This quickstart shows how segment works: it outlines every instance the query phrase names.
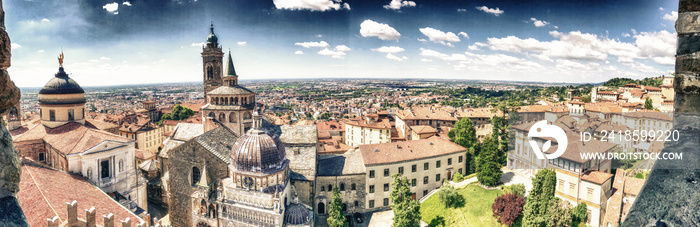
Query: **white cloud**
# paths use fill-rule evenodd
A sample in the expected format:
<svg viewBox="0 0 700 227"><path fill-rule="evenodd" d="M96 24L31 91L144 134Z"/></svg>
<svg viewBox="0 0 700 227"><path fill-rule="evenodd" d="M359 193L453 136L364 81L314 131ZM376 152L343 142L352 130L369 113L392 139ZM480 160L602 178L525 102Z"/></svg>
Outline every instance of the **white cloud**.
<svg viewBox="0 0 700 227"><path fill-rule="evenodd" d="M17 49L22 47L20 44L16 43L11 43L10 45L12 50Z"/></svg>
<svg viewBox="0 0 700 227"><path fill-rule="evenodd" d="M295 45L305 47L303 48L319 47L323 48L325 47L329 47L329 45L328 43L324 41L319 41L321 42L307 42L295 43Z"/></svg>
<svg viewBox="0 0 700 227"><path fill-rule="evenodd" d="M468 10L460 8L456 10L458 11L456 12L465 12Z"/></svg>
<svg viewBox="0 0 700 227"><path fill-rule="evenodd" d="M246 46L247 44L247 42L245 41L241 41L237 42L237 45L242 46Z"/></svg>
<svg viewBox="0 0 700 227"><path fill-rule="evenodd" d="M545 25L549 24L549 22L541 20L539 20L535 18L532 18L530 19L536 27L540 27L547 26Z"/></svg>
<svg viewBox="0 0 700 227"><path fill-rule="evenodd" d="M398 10L402 8L403 7L415 7L416 5L417 4L413 1L405 0L391 0L388 4L383 6L385 9L389 9Z"/></svg>
<svg viewBox="0 0 700 227"><path fill-rule="evenodd" d="M122 3L124 4L122 5L128 6L132 6L130 2L126 1Z"/></svg>
<svg viewBox="0 0 700 227"><path fill-rule="evenodd" d="M460 35L464 37L465 38L469 39L469 35L465 32L459 32L458 35Z"/></svg>
<svg viewBox="0 0 700 227"><path fill-rule="evenodd" d="M423 42L427 42L427 40L426 39L418 38L417 39L418 41Z"/></svg>
<svg viewBox="0 0 700 227"><path fill-rule="evenodd" d="M650 58L657 63L665 65L671 65L675 64L675 57L676 43L677 39L676 34L670 33L664 30L657 32L642 32L634 36L636 45L640 50L640 56Z"/></svg>
<svg viewBox="0 0 700 227"><path fill-rule="evenodd" d="M298 50L293 53L296 55L302 55L305 53L303 51L299 50Z"/></svg>
<svg viewBox="0 0 700 227"><path fill-rule="evenodd" d="M659 7L659 10L662 11L665 9L663 7Z"/></svg>
<svg viewBox="0 0 700 227"><path fill-rule="evenodd" d="M671 21L676 21L678 17L678 12L674 11L672 11L671 14L665 14L663 17L663 19Z"/></svg>
<svg viewBox="0 0 700 227"><path fill-rule="evenodd" d="M486 6L480 6L475 8L481 11L498 16L504 13L504 11L499 9L498 7L496 8L489 8Z"/></svg>
<svg viewBox="0 0 700 227"><path fill-rule="evenodd" d="M43 50L39 50L38 53L42 53L46 52L42 49Z"/></svg>
<svg viewBox="0 0 700 227"><path fill-rule="evenodd" d="M315 36L318 38L322 38L323 36L324 35L319 34Z"/></svg>
<svg viewBox="0 0 700 227"><path fill-rule="evenodd" d="M47 18L43 18L41 21L41 23L49 23L52 22L48 19Z"/></svg>
<svg viewBox="0 0 700 227"><path fill-rule="evenodd" d="M194 46L201 47L205 45L205 42L201 42L199 43L192 43L191 46Z"/></svg>
<svg viewBox="0 0 700 227"><path fill-rule="evenodd" d="M432 60L431 59L423 58L420 60L423 62L432 62Z"/></svg>
<svg viewBox="0 0 700 227"><path fill-rule="evenodd" d="M468 49L473 51L480 50L479 46L480 47L482 47L489 46L487 44L479 42L475 42L473 45L468 46Z"/></svg>
<svg viewBox="0 0 700 227"><path fill-rule="evenodd" d="M383 47L372 49L371 49L372 51L384 53L396 53L403 52L405 49L402 48L397 46L381 46Z"/></svg>
<svg viewBox="0 0 700 227"><path fill-rule="evenodd" d="M115 13L116 15L119 5L119 4L115 2L111 3L109 3L103 6L103 10L104 9L108 12Z"/></svg>
<svg viewBox="0 0 700 227"><path fill-rule="evenodd" d="M623 37L628 37L632 36L628 33L624 33L620 35Z"/></svg>
<svg viewBox="0 0 700 227"><path fill-rule="evenodd" d="M394 55L391 53L387 53L386 58L391 60L398 61L403 61L409 59L405 56L399 57Z"/></svg>
<svg viewBox="0 0 700 227"><path fill-rule="evenodd" d="M421 52L420 55L424 57L429 57L438 58L447 61L463 61L467 59L466 55L462 54L451 54L451 55L440 53L440 52L428 49L420 48Z"/></svg>
<svg viewBox="0 0 700 227"><path fill-rule="evenodd" d="M102 56L102 57L99 58L99 60L112 60L110 58Z"/></svg>
<svg viewBox="0 0 700 227"><path fill-rule="evenodd" d="M340 0L273 0L274 5L277 9L300 10L322 11L331 10L350 9L349 3L344 3Z"/></svg>
<svg viewBox="0 0 700 227"><path fill-rule="evenodd" d="M344 45L337 45L335 48L336 51L340 51L344 52L349 51L352 49Z"/></svg>
<svg viewBox="0 0 700 227"><path fill-rule="evenodd" d="M433 28L427 27L423 28L420 28L419 31L424 35L428 37L430 41L437 43L443 44L444 45L451 46L453 45L449 42L460 42L460 40L458 36L451 32L446 33L442 31Z"/></svg>
<svg viewBox="0 0 700 227"><path fill-rule="evenodd" d="M319 55L330 56L333 58L340 59L345 58L343 57L347 54L345 52L341 51L334 51L327 48L317 52Z"/></svg>
<svg viewBox="0 0 700 227"><path fill-rule="evenodd" d="M392 27L386 24L376 22L368 19L362 22L360 26L360 34L364 37L377 37L382 40L397 40L400 38L401 34L396 30Z"/></svg>

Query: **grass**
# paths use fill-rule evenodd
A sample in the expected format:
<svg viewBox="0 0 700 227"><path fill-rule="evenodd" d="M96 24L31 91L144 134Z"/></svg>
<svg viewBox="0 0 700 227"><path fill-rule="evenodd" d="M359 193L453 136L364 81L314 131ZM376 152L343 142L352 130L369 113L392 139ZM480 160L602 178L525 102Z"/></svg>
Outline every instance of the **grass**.
<svg viewBox="0 0 700 227"><path fill-rule="evenodd" d="M465 187L457 189L458 193L465 198L464 206L456 208L445 208L443 204L438 201L438 196L434 195L423 202L420 209L422 220L432 226L501 226L501 225L492 215L492 211L491 207L496 197L504 193L500 190L486 190L474 184L470 184Z"/></svg>

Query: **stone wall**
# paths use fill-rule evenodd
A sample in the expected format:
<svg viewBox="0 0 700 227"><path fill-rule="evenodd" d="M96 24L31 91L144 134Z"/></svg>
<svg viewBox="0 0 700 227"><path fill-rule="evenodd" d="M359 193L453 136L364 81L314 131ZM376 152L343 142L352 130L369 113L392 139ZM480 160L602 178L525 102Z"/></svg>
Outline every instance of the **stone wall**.
<svg viewBox="0 0 700 227"><path fill-rule="evenodd" d="M170 151L169 156L169 188L171 197L169 203L169 209L171 224L176 227L183 226L192 226L191 219L191 214L192 210L190 197L195 190L192 186L192 173L193 167L197 167L202 172L205 164L208 183L211 183L228 176L228 165L212 154L194 140L191 140Z"/></svg>
<svg viewBox="0 0 700 227"><path fill-rule="evenodd" d="M658 160L655 165L644 186L623 223L623 226L700 226L700 213L697 206L700 202L700 186L698 182L700 175L699 163L700 157L698 147L700 147L700 87L700 0L680 0L676 25L678 40L676 59L676 73L673 86L676 93L674 101L674 125L673 130L679 130L681 138L679 142L666 142L663 153L682 152L684 160ZM658 225L663 222L667 225Z"/></svg>
<svg viewBox="0 0 700 227"><path fill-rule="evenodd" d="M316 179L316 193L314 206L315 213L320 214L321 217L327 216L328 212L328 207L332 199L332 187L330 190L327 186L338 187L340 190L340 184L343 183L345 187L345 190L339 192L342 200L346 205L346 214L351 214L357 212L363 213L367 207L365 204L366 187L365 174L356 174L354 175L328 176L318 176ZM319 213L319 203L324 203L324 209L323 213ZM356 184L356 190L352 190L352 184ZM358 206L353 205L356 200L358 202ZM323 187L323 191L320 189Z"/></svg>

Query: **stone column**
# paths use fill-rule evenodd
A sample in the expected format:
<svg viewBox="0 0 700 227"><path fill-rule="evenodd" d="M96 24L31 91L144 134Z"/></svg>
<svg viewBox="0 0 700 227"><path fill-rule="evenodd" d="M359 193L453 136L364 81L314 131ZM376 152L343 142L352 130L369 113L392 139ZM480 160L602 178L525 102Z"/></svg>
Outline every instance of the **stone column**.
<svg viewBox="0 0 700 227"><path fill-rule="evenodd" d="M658 160L625 220L622 226L700 226L700 213L698 207L700 186L698 182L700 178L700 148L700 26L700 0L679 0L679 16L676 22L676 29L678 38L674 84L674 89L676 93L674 103L674 129L679 131L681 139L676 142L667 142L661 153L682 153L684 160ZM604 227L608 223L602 223Z"/></svg>

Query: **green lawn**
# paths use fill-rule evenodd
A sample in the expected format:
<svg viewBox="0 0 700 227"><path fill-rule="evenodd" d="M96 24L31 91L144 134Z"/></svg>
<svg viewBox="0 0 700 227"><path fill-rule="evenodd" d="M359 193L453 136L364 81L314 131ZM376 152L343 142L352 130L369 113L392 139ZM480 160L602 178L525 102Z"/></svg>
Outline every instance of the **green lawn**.
<svg viewBox="0 0 700 227"><path fill-rule="evenodd" d="M432 226L442 226L435 223L444 223L444 226L502 226L492 215L492 211L491 207L496 197L502 194L502 190L487 190L474 184L470 184L465 187L457 189L460 195L465 198L465 203L463 207L446 209L439 201L436 193L422 203L420 209L422 220Z"/></svg>

